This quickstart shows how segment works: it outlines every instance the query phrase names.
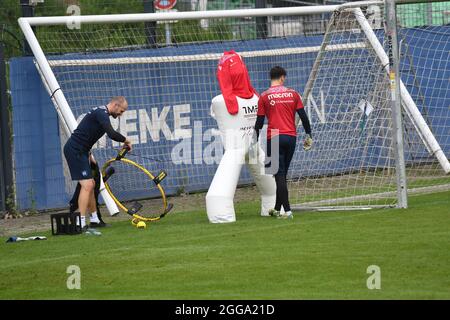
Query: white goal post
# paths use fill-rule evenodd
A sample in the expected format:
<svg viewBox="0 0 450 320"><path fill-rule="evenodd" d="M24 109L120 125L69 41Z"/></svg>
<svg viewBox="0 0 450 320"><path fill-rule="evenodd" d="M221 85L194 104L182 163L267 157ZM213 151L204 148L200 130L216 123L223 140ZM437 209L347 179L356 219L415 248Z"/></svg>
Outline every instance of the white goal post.
<svg viewBox="0 0 450 320"><path fill-rule="evenodd" d="M209 163L205 159L205 150L199 152L201 159L194 158L191 163L173 161L175 142L187 138L194 139L197 132L205 142L206 134L182 117L184 113L194 114L210 128L208 97L212 99L218 91L209 79L215 79L215 64L228 46L232 46L249 64L250 77L261 91L267 87L268 64L288 64L288 84L301 92L313 125L314 149L307 155L297 148L289 177L292 201L302 203L297 209L323 207L341 209L398 205L396 193L397 178L395 147L393 138L389 73L389 58L383 43L384 35L382 27L374 28L373 21L369 21L370 8L384 7L384 1L363 1L339 5L260 9L103 15L20 18L19 24L32 51L44 84L53 102L66 135L74 130L81 115L90 107L114 94L113 84L128 97L133 93L130 113L135 116L139 125L136 141L143 146L136 149L144 162L147 157L158 157L174 171L173 189L192 187L194 191L207 190L208 179L201 170L205 162L213 173L216 163ZM404 124L403 130L411 142L407 150L411 165L402 164L416 179L418 166L425 180L444 185L450 182L445 174L450 173L450 162L429 124L405 84L400 80L401 105ZM199 22L202 18L209 20L208 29L201 28L210 38L196 41L196 30L192 30L191 40L180 40L180 50L165 47L149 49L138 45L140 22L172 22L182 21ZM97 26L127 25L118 44L113 37L107 39L108 47L103 50L86 50L86 46L78 48L68 41L88 43L97 35L107 37L112 30L84 32L83 28L90 25ZM70 31L72 36L67 39L67 48L52 42L51 36L41 41L31 27L58 27L75 24L82 28ZM330 17L325 35L305 36L305 25L302 19L306 16L325 17ZM247 30L257 17L266 17L272 24L266 38L260 39ZM102 141L93 153L102 162L112 155L107 149L107 142ZM101 194L110 213L115 214L119 210L102 185ZM140 191L131 176L124 191L134 190L137 198ZM198 90L199 102L191 102L197 96L176 90L188 85L190 90ZM174 83L188 75L195 75L196 86L186 82ZM169 65L177 75L173 76L163 71ZM124 132L128 124L124 121L116 126ZM160 94L160 105L155 107L154 96ZM303 59L314 62L311 66L302 66ZM118 73L124 74L124 79L113 82ZM89 82L97 91L84 90ZM160 131L168 141L165 145L160 137ZM340 97L339 91L346 94L346 99ZM166 119L171 122L171 127L165 124ZM307 82L302 78L307 71ZM128 47L122 44L132 42Z"/></svg>

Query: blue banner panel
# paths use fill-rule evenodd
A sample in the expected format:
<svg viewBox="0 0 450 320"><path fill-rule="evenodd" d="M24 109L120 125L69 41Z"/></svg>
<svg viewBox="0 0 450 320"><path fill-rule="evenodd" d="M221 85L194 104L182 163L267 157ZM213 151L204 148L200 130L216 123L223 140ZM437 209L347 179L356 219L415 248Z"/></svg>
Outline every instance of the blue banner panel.
<svg viewBox="0 0 450 320"><path fill-rule="evenodd" d="M60 190L64 190L64 179L59 139L58 124L56 112L44 87L31 57L10 59L10 67L11 91L13 108L14 158L17 203L20 210L29 208L40 209L55 208L65 206L67 202L65 197L61 197Z"/></svg>

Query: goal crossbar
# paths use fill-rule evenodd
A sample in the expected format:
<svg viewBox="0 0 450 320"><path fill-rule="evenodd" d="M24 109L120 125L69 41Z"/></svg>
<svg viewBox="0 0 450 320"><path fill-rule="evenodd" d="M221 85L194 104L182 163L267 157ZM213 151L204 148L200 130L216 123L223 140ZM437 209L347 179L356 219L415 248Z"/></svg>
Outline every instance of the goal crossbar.
<svg viewBox="0 0 450 320"><path fill-rule="evenodd" d="M373 0L371 1L363 1L348 3L340 5L325 5L302 7L276 8L247 9L243 10L221 10L203 11L181 12L146 13L132 14L91 15L79 16L60 16L19 18L19 20L24 20L32 26L39 26L64 25L75 21L79 23L87 24L98 23L122 23L141 22L162 21L185 20L206 19L229 18L255 17L272 16L293 16L329 13L339 9L371 5L381 5L385 1Z"/></svg>

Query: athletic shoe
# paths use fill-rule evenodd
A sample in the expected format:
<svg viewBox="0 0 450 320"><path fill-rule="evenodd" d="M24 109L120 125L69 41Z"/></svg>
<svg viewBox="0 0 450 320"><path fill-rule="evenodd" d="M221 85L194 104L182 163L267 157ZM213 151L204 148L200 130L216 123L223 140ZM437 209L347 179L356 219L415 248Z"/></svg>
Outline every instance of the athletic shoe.
<svg viewBox="0 0 450 320"><path fill-rule="evenodd" d="M269 211L269 215L273 217L278 217L280 216L280 212L274 209L270 209Z"/></svg>
<svg viewBox="0 0 450 320"><path fill-rule="evenodd" d="M93 228L88 228L90 227L86 226L83 229L83 233L87 235L91 235L100 236L101 234L102 233Z"/></svg>
<svg viewBox="0 0 450 320"><path fill-rule="evenodd" d="M289 213L282 213L277 216L278 219L293 219L293 213L291 212Z"/></svg>
<svg viewBox="0 0 450 320"><path fill-rule="evenodd" d="M99 228L106 227L110 226L103 221L101 221L97 223L96 222L92 222L89 224L89 228Z"/></svg>

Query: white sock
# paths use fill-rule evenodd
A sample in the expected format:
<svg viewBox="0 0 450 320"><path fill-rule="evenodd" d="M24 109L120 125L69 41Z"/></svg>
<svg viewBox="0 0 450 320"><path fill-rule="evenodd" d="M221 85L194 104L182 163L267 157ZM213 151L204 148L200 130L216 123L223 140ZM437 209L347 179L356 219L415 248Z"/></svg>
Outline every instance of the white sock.
<svg viewBox="0 0 450 320"><path fill-rule="evenodd" d="M97 211L95 211L91 213L90 216L90 222L93 223L99 223L100 221L97 214Z"/></svg>
<svg viewBox="0 0 450 320"><path fill-rule="evenodd" d="M81 216L81 228L84 228L86 224L86 220L85 216Z"/></svg>

